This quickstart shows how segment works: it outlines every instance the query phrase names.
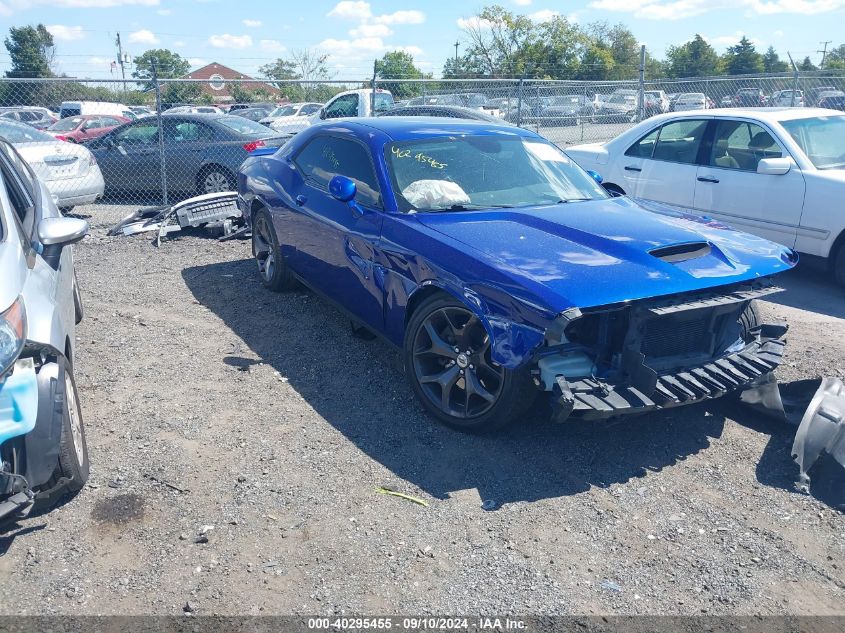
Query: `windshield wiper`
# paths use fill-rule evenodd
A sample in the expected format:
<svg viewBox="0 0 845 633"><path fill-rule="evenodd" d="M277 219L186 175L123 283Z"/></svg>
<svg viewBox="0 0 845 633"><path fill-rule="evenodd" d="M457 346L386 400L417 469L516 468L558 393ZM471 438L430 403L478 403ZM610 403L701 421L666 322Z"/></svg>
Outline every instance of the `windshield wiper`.
<svg viewBox="0 0 845 633"><path fill-rule="evenodd" d="M497 208L513 208L512 205L499 205L491 204L487 205L473 204L455 204L448 207L438 207L432 208L429 210L438 212L447 211L455 211L478 210Z"/></svg>
<svg viewBox="0 0 845 633"><path fill-rule="evenodd" d="M564 204L572 202L584 201L588 201L593 200L592 198L584 197L578 198L559 199L553 204Z"/></svg>

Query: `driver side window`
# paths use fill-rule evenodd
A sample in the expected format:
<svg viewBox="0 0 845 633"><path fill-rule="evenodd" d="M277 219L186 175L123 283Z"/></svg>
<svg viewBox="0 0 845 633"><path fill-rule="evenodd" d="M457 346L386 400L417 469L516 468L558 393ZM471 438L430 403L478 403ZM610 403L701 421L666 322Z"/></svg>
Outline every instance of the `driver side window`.
<svg viewBox="0 0 845 633"><path fill-rule="evenodd" d="M158 138L158 126L156 122L145 122L139 124L130 126L117 133L115 137L117 144L122 145L151 145L156 143Z"/></svg>
<svg viewBox="0 0 845 633"><path fill-rule="evenodd" d="M372 162L366 149L355 141L328 136L318 136L310 141L295 157L294 162L307 181L327 191L329 181L336 175L343 175L353 180L357 186L356 200L363 205L373 208L382 208L381 196Z"/></svg>
<svg viewBox="0 0 845 633"><path fill-rule="evenodd" d="M358 103L358 94L353 94L340 97L326 107L326 119L346 117L353 117L357 115Z"/></svg>

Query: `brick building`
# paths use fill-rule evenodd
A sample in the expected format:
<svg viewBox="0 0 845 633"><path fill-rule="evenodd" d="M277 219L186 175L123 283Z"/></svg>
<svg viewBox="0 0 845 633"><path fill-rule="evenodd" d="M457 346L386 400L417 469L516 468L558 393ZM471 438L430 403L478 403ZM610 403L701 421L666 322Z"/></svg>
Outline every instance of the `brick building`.
<svg viewBox="0 0 845 633"><path fill-rule="evenodd" d="M215 103L228 103L234 101L230 91L233 84L226 84L226 80L250 80L237 84L244 89L251 91L260 90L268 94L268 100L275 101L281 99L281 94L279 90L269 84L253 78L245 74L218 63L210 63L184 76L183 79L200 79L206 81L200 85L203 92L210 95Z"/></svg>

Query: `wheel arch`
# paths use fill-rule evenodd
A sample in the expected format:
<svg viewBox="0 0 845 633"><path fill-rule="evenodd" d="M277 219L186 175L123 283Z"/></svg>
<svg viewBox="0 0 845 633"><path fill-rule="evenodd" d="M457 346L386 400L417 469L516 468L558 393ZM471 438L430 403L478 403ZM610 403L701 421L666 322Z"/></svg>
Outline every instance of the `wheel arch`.
<svg viewBox="0 0 845 633"><path fill-rule="evenodd" d="M623 188L615 183L611 182L606 182L601 185L609 192L615 194L624 196L626 193Z"/></svg>
<svg viewBox="0 0 845 633"><path fill-rule="evenodd" d="M836 238L833 243L829 252L827 260L827 265L830 271L833 272L836 260L840 251L840 249L845 248L845 229L843 229Z"/></svg>
<svg viewBox="0 0 845 633"><path fill-rule="evenodd" d="M403 338L408 335L407 328L411 318L423 302L433 296L441 295L456 300L477 316L491 340L491 357L497 363L509 369L516 369L523 366L533 357L534 351L543 341L544 332L533 327L512 321L501 315L494 314L489 308L485 299L470 289L459 292L454 288L435 280L429 280L416 286L408 296L404 316Z"/></svg>

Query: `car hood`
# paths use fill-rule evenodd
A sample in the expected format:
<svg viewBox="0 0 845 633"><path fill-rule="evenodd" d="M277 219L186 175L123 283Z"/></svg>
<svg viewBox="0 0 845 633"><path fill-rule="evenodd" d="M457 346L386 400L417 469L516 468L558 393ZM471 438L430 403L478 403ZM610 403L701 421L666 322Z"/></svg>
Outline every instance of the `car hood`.
<svg viewBox="0 0 845 633"><path fill-rule="evenodd" d="M648 203L650 209L625 197L611 199L515 209L418 214L418 219L427 227L481 253L485 259L543 302L549 309L561 311L570 307L588 308L708 288L753 279L786 270L794 266L797 258L790 249L757 237L736 231L710 219L686 215L664 205ZM707 242L704 254L674 264L649 252L662 247Z"/></svg>
<svg viewBox="0 0 845 633"><path fill-rule="evenodd" d="M282 117L274 121L270 126L277 131L292 132L297 132L306 128L315 123L320 121L319 112L311 115L303 116Z"/></svg>

